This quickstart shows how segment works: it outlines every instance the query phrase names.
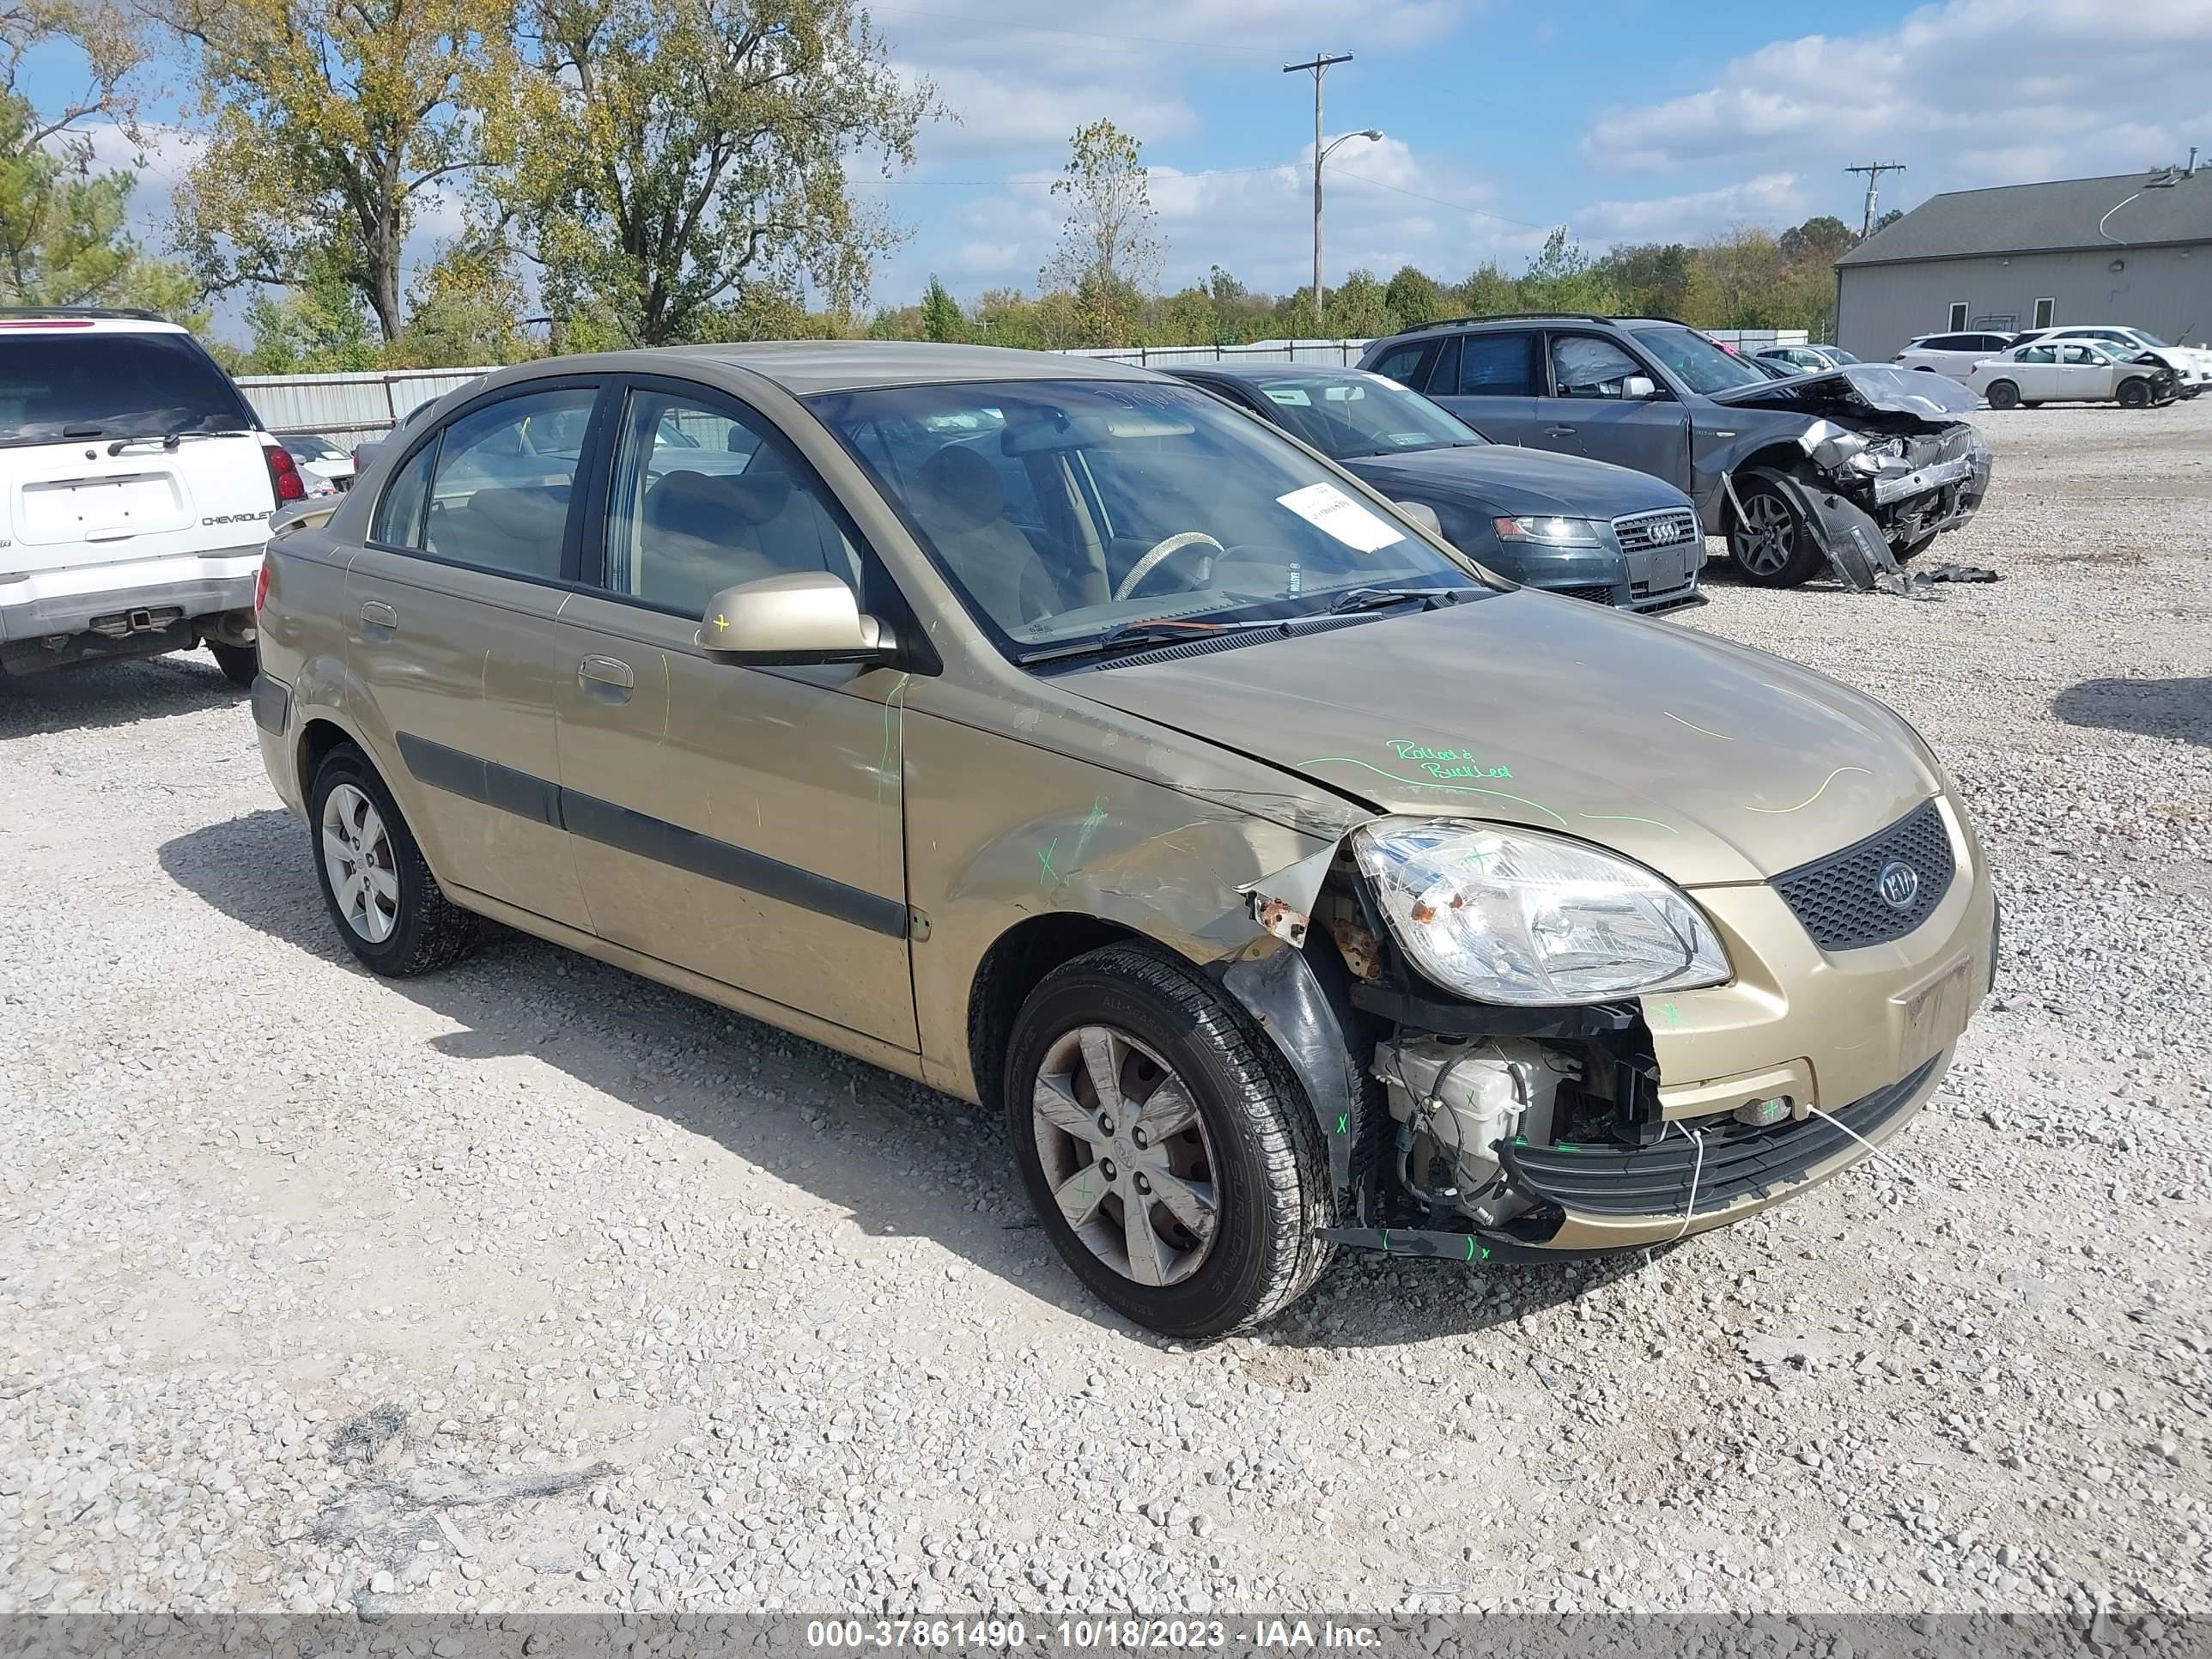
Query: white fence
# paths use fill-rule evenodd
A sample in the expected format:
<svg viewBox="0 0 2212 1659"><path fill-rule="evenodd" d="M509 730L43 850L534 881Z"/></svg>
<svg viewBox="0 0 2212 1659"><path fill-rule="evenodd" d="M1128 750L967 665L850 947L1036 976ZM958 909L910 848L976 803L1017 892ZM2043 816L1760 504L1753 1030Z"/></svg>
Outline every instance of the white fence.
<svg viewBox="0 0 2212 1659"><path fill-rule="evenodd" d="M282 433L318 433L346 441L380 435L421 404L435 399L491 370L486 367L444 369L242 377L238 382L269 429ZM1177 346L1076 349L1062 355L1160 367L1211 362L1278 362L1339 366L1356 363L1371 341L1364 338L1272 340L1231 346ZM1750 351L1808 342L1806 330L1706 330L1711 337Z"/></svg>

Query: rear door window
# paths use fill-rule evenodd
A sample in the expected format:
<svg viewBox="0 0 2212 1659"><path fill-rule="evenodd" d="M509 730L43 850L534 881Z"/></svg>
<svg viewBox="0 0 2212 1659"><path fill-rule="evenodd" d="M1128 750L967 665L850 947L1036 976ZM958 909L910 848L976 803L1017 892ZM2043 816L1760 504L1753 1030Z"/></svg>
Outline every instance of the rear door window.
<svg viewBox="0 0 2212 1659"><path fill-rule="evenodd" d="M185 333L110 331L64 325L37 330L18 325L0 331L0 445L23 445L82 439L108 439L240 432L253 428L256 420L236 386L193 338Z"/></svg>
<svg viewBox="0 0 2212 1659"><path fill-rule="evenodd" d="M1534 364L1535 333L1510 331L1467 335L1462 338L1455 391L1461 396L1528 397L1539 395Z"/></svg>
<svg viewBox="0 0 2212 1659"><path fill-rule="evenodd" d="M465 414L444 427L429 493L423 545L432 556L478 568L539 580L556 580L561 574L572 489L597 390L588 386L557 387L507 398Z"/></svg>

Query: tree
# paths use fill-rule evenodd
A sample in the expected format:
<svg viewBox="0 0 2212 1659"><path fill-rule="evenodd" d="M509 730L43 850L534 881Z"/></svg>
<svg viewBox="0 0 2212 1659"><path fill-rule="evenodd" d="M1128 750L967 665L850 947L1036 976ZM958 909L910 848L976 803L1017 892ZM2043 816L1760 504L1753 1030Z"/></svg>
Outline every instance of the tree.
<svg viewBox="0 0 2212 1659"><path fill-rule="evenodd" d="M246 319L253 342L245 359L246 373L262 374L364 372L378 366L378 349L362 296L349 278L331 261L309 270L306 281L280 297L265 292L257 295L246 307Z"/></svg>
<svg viewBox="0 0 2212 1659"><path fill-rule="evenodd" d="M1775 236L1763 228L1741 227L1709 240L1699 247L1686 300L1685 320L1704 327L1773 327L1791 323L1780 300L1784 265Z"/></svg>
<svg viewBox="0 0 2212 1659"><path fill-rule="evenodd" d="M1869 235L1877 234L1890 225L1905 216L1903 210L1892 209L1878 216L1872 224Z"/></svg>
<svg viewBox="0 0 2212 1659"><path fill-rule="evenodd" d="M876 258L900 240L890 224L849 191L845 166L858 155L878 155L885 171L911 163L919 125L943 112L930 82L901 83L865 13L853 0L524 0L521 33L495 84L512 84L514 94L486 114L492 152L508 166L495 192L498 213L513 216L542 269L540 286L552 313L606 318L625 342L650 345L693 339L755 292L782 296L807 283L839 307L860 303Z"/></svg>
<svg viewBox="0 0 2212 1659"><path fill-rule="evenodd" d="M1581 246L1570 241L1565 226L1551 232L1542 251L1532 262L1519 283L1521 308L1536 311L1608 314L1620 310L1620 298L1605 273L1596 268Z"/></svg>
<svg viewBox="0 0 2212 1659"><path fill-rule="evenodd" d="M1443 289L1430 276L1409 263L1395 272L1385 289L1384 297L1395 329L1413 329L1445 315Z"/></svg>
<svg viewBox="0 0 2212 1659"><path fill-rule="evenodd" d="M389 366L426 368L502 364L523 360L536 354L521 330L526 297L505 247L495 240L464 240L447 246L415 286L409 318L400 337L383 356Z"/></svg>
<svg viewBox="0 0 2212 1659"><path fill-rule="evenodd" d="M1371 338L1394 332L1395 323L1385 287L1370 270L1354 269L1327 296L1325 325L1328 336L1336 338Z"/></svg>
<svg viewBox="0 0 2212 1659"><path fill-rule="evenodd" d="M1858 242L1859 237L1838 217L1826 215L1813 217L1782 233L1776 242L1781 257L1789 263L1813 262L1828 267Z"/></svg>
<svg viewBox="0 0 2212 1659"><path fill-rule="evenodd" d="M1477 317L1511 311L1519 307L1518 285L1492 260L1477 268L1455 290L1455 307L1466 314Z"/></svg>
<svg viewBox="0 0 2212 1659"><path fill-rule="evenodd" d="M64 0L18 0L0 9L0 302L41 305L92 303L141 307L189 321L200 295L186 272L151 258L125 228L127 203L136 181L131 171L99 167L88 124L105 119L128 137L137 137L134 79L144 61L143 42L129 21L105 4ZM73 98L42 100L27 88L59 77L26 72L26 60L35 52L48 67L64 52L77 59L80 89Z"/></svg>
<svg viewBox="0 0 2212 1659"><path fill-rule="evenodd" d="M1060 244L1040 277L1044 287L1073 287L1085 329L1100 345L1121 343L1133 320L1127 301L1152 285L1162 256L1139 141L1103 118L1079 129L1071 138L1071 157L1050 188L1067 206Z"/></svg>
<svg viewBox="0 0 2212 1659"><path fill-rule="evenodd" d="M256 283L296 287L335 276L358 291L386 343L401 334L404 255L410 233L483 162L472 101L498 101L484 85L493 65L492 46L512 30L512 0L149 0L189 46L201 112L214 119L207 145L175 200L179 239L210 287Z"/></svg>
<svg viewBox="0 0 2212 1659"><path fill-rule="evenodd" d="M1692 262L1692 250L1680 243L1648 243L1614 247L1595 267L1618 293L1625 311L1634 314L1662 317L1680 317L1686 308Z"/></svg>
<svg viewBox="0 0 2212 1659"><path fill-rule="evenodd" d="M967 337L967 324L959 307L936 276L932 274L922 305L922 321L923 337L931 342L947 343L961 341Z"/></svg>

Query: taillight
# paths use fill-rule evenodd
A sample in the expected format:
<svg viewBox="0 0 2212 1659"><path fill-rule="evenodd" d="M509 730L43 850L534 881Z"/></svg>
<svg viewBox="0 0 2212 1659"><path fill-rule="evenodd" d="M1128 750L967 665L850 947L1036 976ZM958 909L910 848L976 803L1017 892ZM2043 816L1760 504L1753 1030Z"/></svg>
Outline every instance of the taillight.
<svg viewBox="0 0 2212 1659"><path fill-rule="evenodd" d="M271 573L271 556L265 553L257 573L253 599L253 608L257 618L265 608Z"/></svg>
<svg viewBox="0 0 2212 1659"><path fill-rule="evenodd" d="M263 446L264 458L276 504L306 499L306 487L294 457L281 446L271 444Z"/></svg>

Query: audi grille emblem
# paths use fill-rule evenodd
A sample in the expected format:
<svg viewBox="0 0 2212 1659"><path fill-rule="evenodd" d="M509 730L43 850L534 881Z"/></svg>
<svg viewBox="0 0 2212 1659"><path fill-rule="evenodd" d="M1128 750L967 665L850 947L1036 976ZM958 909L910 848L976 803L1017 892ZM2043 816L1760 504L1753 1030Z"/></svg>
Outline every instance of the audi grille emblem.
<svg viewBox="0 0 2212 1659"><path fill-rule="evenodd" d="M1877 890L1883 901L1892 908L1899 910L1909 908L1917 896L1920 882L1917 870L1907 863L1893 860L1885 864L1877 874Z"/></svg>

